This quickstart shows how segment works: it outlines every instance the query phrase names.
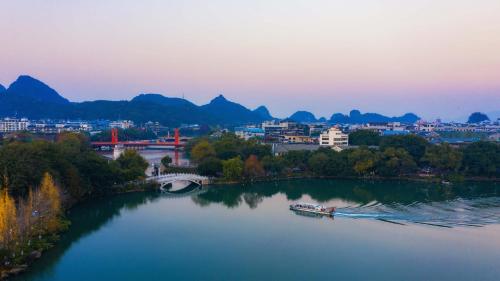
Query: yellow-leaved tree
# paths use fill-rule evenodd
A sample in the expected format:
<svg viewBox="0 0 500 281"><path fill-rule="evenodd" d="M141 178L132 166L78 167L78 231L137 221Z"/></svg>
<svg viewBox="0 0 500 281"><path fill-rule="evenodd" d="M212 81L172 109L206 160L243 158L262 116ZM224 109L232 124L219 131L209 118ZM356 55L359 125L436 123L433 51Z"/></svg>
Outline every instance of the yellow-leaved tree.
<svg viewBox="0 0 500 281"><path fill-rule="evenodd" d="M8 188L5 179L4 182L4 186L0 190L0 244L2 248L9 249L13 246L16 239L19 233L16 214L16 207L14 199L9 195Z"/></svg>
<svg viewBox="0 0 500 281"><path fill-rule="evenodd" d="M49 232L55 232L59 230L61 226L60 220L61 210L61 202L60 193L58 187L56 186L52 177L49 173L45 173L42 179L40 187L38 193L38 202L40 217L44 228Z"/></svg>

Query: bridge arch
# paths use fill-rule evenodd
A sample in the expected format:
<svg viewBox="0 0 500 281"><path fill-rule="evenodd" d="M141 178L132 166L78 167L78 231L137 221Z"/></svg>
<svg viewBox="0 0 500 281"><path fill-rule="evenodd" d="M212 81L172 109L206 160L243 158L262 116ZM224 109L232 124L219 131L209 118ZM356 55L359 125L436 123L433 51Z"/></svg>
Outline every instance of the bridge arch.
<svg viewBox="0 0 500 281"><path fill-rule="evenodd" d="M147 181L152 181L158 183L160 187L160 191L164 192L168 191L164 188L169 184L172 184L179 181L183 181L192 183L198 186L202 186L209 183L209 178L207 177L195 174L179 173L169 174L155 176L147 178Z"/></svg>

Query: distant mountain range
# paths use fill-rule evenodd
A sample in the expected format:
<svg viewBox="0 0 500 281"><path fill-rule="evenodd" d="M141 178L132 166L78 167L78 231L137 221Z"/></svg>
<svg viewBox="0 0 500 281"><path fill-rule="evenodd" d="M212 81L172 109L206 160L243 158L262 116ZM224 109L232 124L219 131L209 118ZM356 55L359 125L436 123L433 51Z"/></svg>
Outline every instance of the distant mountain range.
<svg viewBox="0 0 500 281"><path fill-rule="evenodd" d="M341 113L337 113L333 114L328 122L334 124L360 124L374 122L390 122L413 123L417 121L421 118L412 113L407 113L402 116L394 117L388 117L380 114L374 113L366 113L362 114L359 110L352 110L349 115L345 115ZM327 122L326 118L323 117L318 119L311 112L305 111L298 111L288 118L289 119L298 122L310 123L319 122Z"/></svg>
<svg viewBox="0 0 500 281"><path fill-rule="evenodd" d="M260 106L253 111L237 103L228 100L221 94L205 105L199 106L185 99L168 97L158 94L141 94L128 101L113 101L103 100L80 102L71 102L60 95L53 89L44 83L27 75L21 76L6 89L0 85L0 117L16 116L37 119L47 118L56 119L82 119L86 120L99 119L128 119L140 124L149 121L157 121L167 126L177 126L181 124L205 124L210 125L233 126L243 124L260 122L274 119L265 106ZM358 110L353 110L348 116L339 113L333 114L329 122L334 123L356 123L396 121L413 123L420 118L414 114L409 113L399 117L388 117L374 113L361 114ZM313 113L305 111L298 111L287 119L299 122L326 122L325 118L316 119Z"/></svg>

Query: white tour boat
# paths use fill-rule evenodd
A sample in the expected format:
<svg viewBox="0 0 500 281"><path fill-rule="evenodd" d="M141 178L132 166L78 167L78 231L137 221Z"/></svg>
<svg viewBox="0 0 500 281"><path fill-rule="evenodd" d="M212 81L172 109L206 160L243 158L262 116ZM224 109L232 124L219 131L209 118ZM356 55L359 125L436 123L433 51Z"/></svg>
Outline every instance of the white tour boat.
<svg viewBox="0 0 500 281"><path fill-rule="evenodd" d="M294 204L290 205L290 210L304 212L323 215L333 216L335 212L335 207L326 207L318 204L304 203L299 202Z"/></svg>

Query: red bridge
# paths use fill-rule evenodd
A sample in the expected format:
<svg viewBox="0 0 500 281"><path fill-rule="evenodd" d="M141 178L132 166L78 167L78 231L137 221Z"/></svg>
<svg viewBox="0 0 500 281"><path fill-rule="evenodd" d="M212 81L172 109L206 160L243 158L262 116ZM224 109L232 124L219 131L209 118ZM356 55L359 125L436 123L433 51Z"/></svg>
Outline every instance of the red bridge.
<svg viewBox="0 0 500 281"><path fill-rule="evenodd" d="M149 141L145 140L137 141L118 141L118 130L115 128L111 128L111 142L91 142L92 146L96 147L105 146L109 146L122 145L125 147L139 148L144 147L170 147L179 148L185 146L185 141L181 142L180 138L179 129L176 128L174 131L174 142L156 141Z"/></svg>

